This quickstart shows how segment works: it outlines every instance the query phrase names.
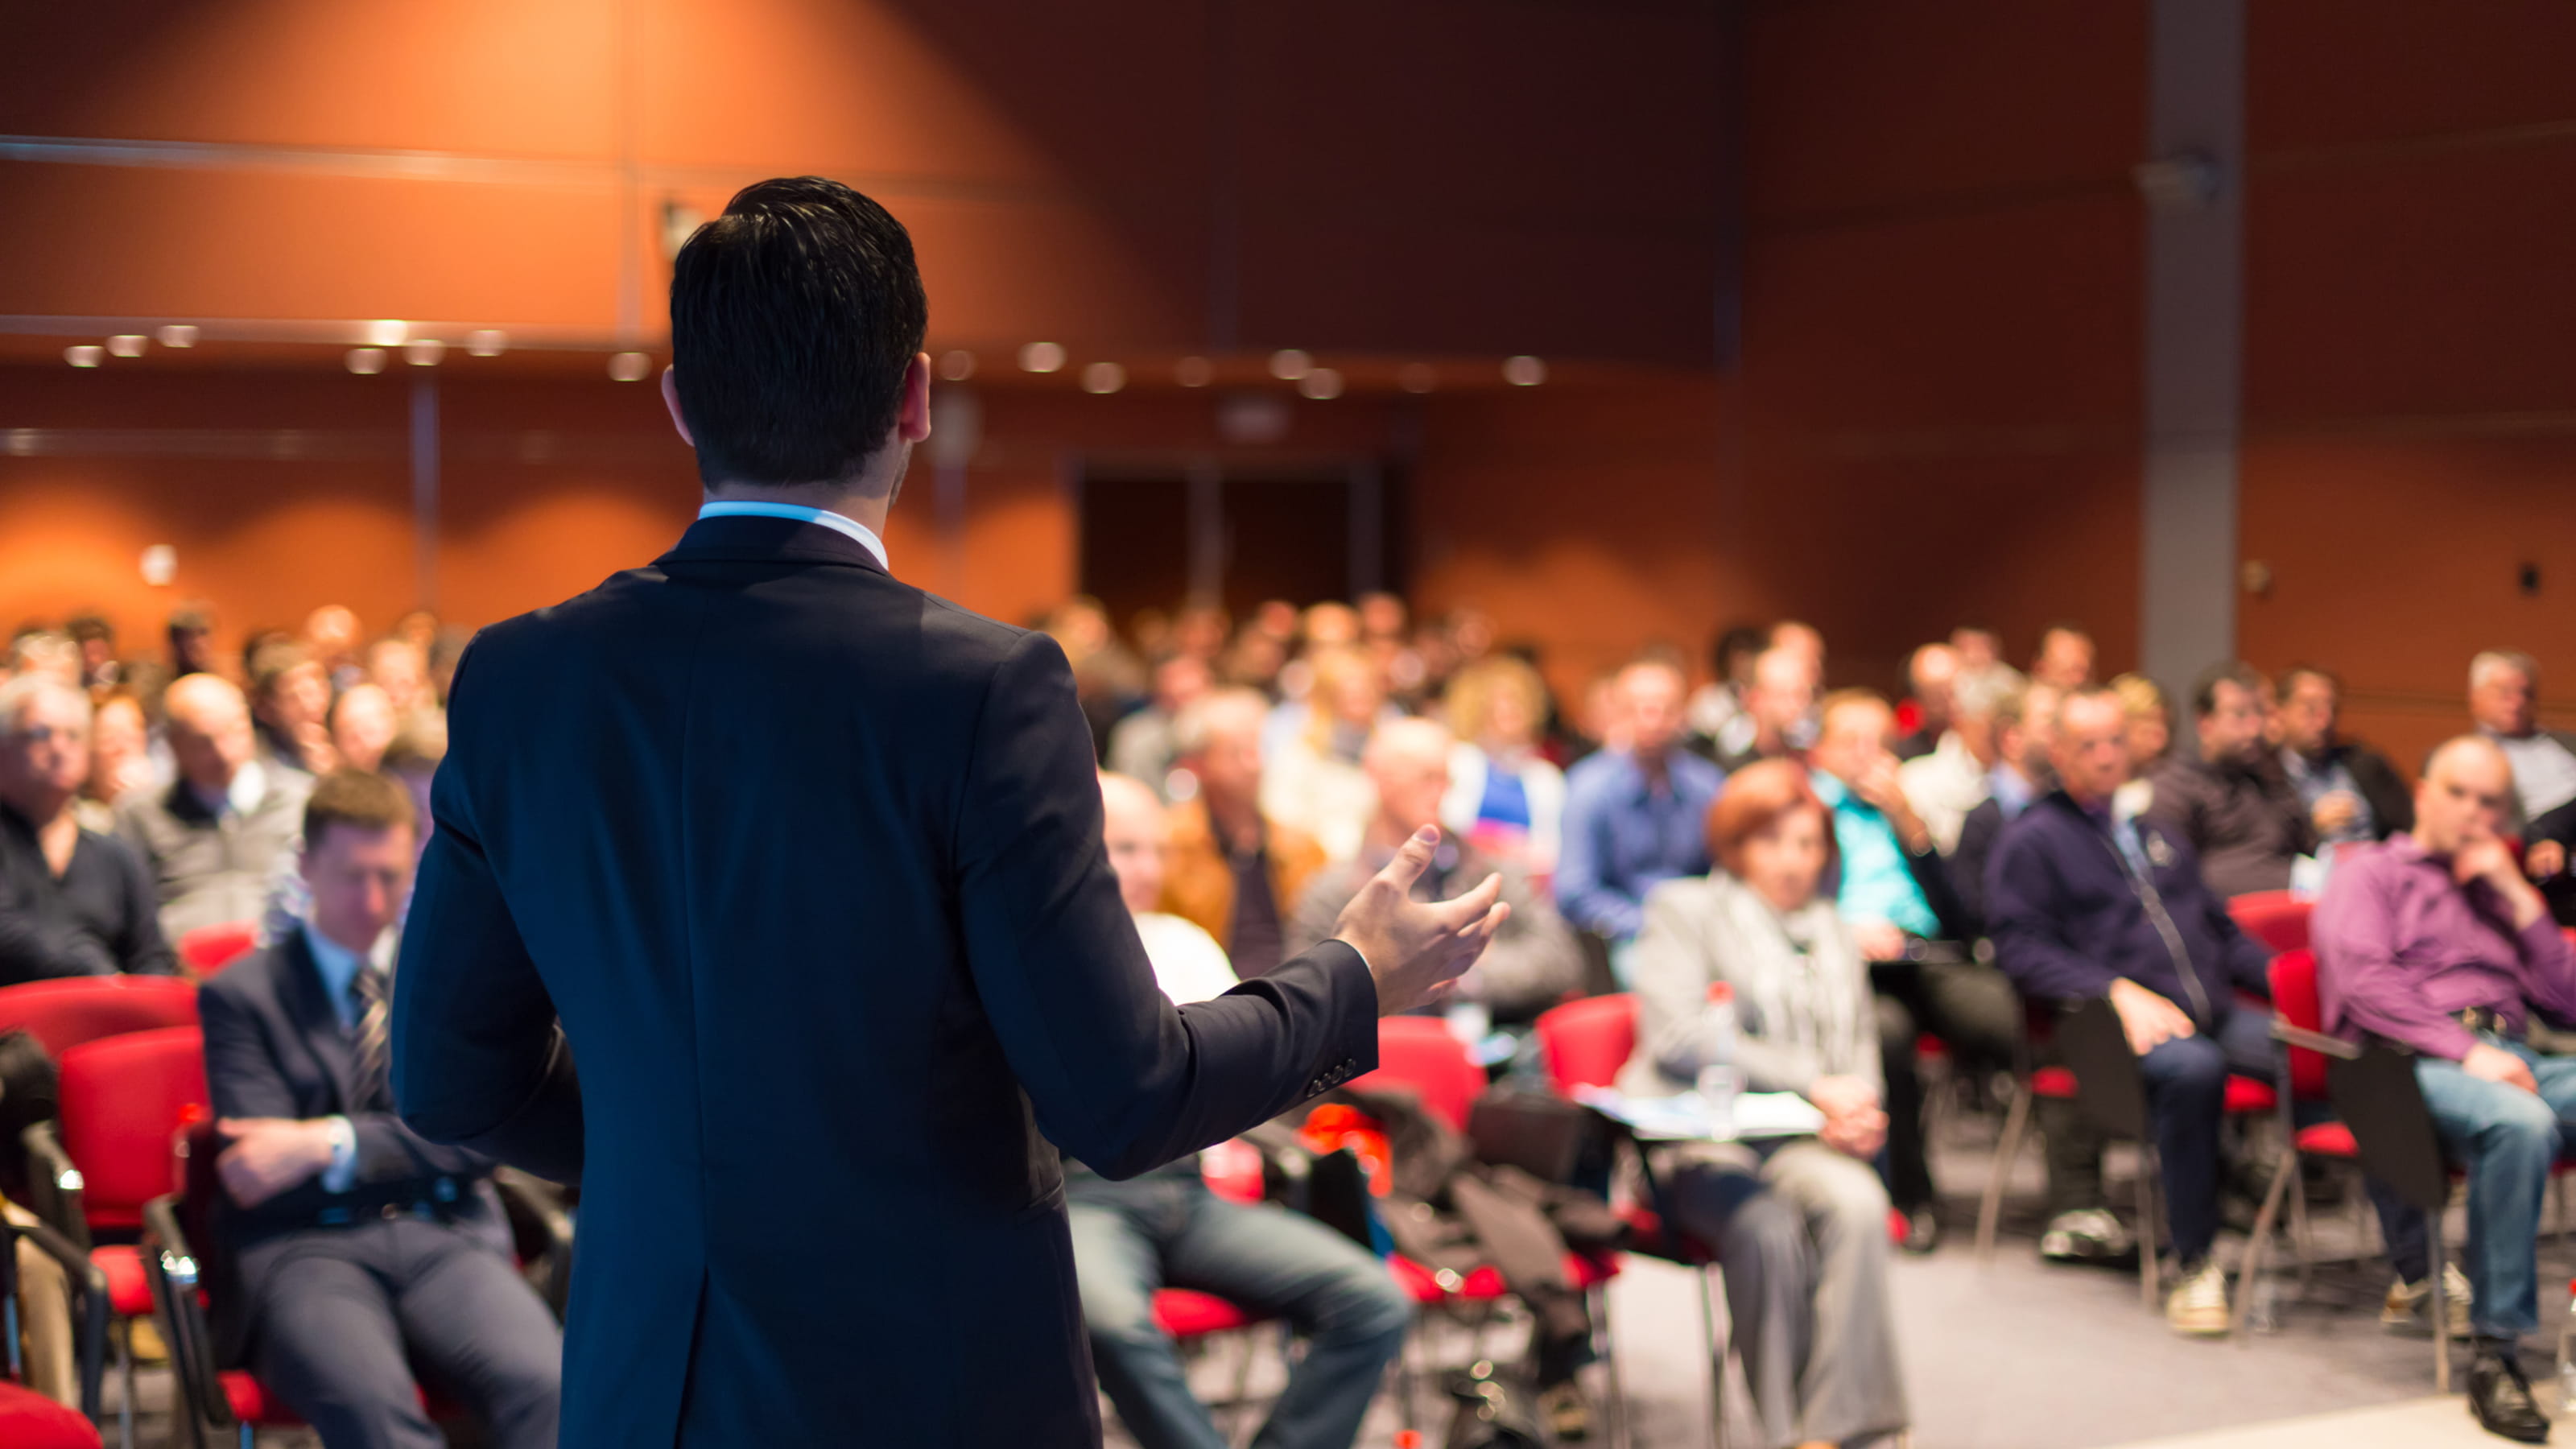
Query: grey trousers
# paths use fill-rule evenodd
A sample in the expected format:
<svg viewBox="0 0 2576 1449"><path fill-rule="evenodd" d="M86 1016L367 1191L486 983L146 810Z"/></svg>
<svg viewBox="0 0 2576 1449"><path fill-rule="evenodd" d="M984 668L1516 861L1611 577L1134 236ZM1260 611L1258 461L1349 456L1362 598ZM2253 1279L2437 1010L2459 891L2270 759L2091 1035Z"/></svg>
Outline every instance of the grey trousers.
<svg viewBox="0 0 2576 1449"><path fill-rule="evenodd" d="M1685 1148L1667 1170L1665 1212L1683 1231L1717 1248L1736 1345L1767 1446L1777 1449L1814 1441L1846 1444L1903 1430L1909 1417L1888 1299L1890 1198L1874 1169L1813 1139L1796 1139L1764 1154L1742 1147Z"/></svg>

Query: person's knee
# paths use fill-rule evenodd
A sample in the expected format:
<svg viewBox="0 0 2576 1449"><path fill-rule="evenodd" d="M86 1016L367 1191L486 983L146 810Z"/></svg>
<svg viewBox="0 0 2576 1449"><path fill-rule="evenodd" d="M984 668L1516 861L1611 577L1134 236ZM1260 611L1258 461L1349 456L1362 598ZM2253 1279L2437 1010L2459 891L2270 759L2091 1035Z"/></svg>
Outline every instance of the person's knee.
<svg viewBox="0 0 2576 1449"><path fill-rule="evenodd" d="M1414 1306L1410 1298L1383 1267L1374 1260L1341 1275L1321 1306L1317 1332L1352 1342L1382 1342L1392 1349L1412 1327Z"/></svg>
<svg viewBox="0 0 2576 1449"><path fill-rule="evenodd" d="M1892 1202L1883 1179L1869 1166L1856 1160L1846 1159L1821 1175L1816 1195L1823 1214L1844 1230L1862 1229L1883 1236Z"/></svg>
<svg viewBox="0 0 2576 1449"><path fill-rule="evenodd" d="M2223 1094L2228 1068L2223 1047L2204 1034L2167 1040L2141 1059L2142 1072L2158 1092L2178 1097L2215 1099Z"/></svg>
<svg viewBox="0 0 2576 1449"><path fill-rule="evenodd" d="M2536 1162L2544 1168L2557 1158L2562 1145L2562 1132L2556 1113L2537 1095L2510 1088L2493 1094L2475 1139L2480 1153L2503 1153L2518 1161Z"/></svg>

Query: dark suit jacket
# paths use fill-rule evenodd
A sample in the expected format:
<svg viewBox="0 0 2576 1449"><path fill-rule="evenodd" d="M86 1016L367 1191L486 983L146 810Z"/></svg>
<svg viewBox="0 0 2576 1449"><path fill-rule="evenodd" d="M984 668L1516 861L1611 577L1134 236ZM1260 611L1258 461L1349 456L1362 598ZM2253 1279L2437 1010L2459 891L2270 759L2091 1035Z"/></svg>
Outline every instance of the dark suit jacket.
<svg viewBox="0 0 2576 1449"><path fill-rule="evenodd" d="M846 535L789 519L700 520L668 555L565 603L488 628L466 654L453 689L450 743L395 990L394 1079L404 1119L433 1139L468 1143L584 1190L565 1370L564 1449L652 1444L1092 1445L1101 1432L1062 1199L1058 1147L1110 1177L1128 1177L1235 1134L1374 1066L1376 992L1358 953L1332 942L1216 1000L1176 1009L1161 995L1106 860L1094 756L1066 660L1051 639L977 617L894 579Z"/></svg>
<svg viewBox="0 0 2576 1449"><path fill-rule="evenodd" d="M488 1177L494 1163L479 1153L426 1141L389 1112L353 1112L354 1038L339 1019L301 932L249 954L203 984L198 998L212 1106L218 1117L309 1119L347 1115L356 1141L356 1178L349 1194L333 1195L315 1179L247 1211L218 1198L213 1224L224 1245L237 1259L243 1294L216 1293L218 1308L237 1309L267 1292L267 1268L286 1238L306 1232L331 1232L316 1220L437 1197L441 1178L452 1186L455 1224L506 1256L512 1248L507 1222ZM224 1323L228 1352L240 1323Z"/></svg>

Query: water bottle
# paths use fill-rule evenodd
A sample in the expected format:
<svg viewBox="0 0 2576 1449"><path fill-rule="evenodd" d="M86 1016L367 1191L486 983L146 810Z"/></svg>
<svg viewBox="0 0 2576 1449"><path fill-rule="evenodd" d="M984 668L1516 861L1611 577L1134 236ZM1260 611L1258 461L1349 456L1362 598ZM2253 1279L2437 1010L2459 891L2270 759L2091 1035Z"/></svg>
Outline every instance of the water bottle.
<svg viewBox="0 0 2576 1449"><path fill-rule="evenodd" d="M1451 1035L1472 1052L1481 1047L1492 1031L1490 1008L1485 1003L1453 1000L1446 1009L1445 1019Z"/></svg>
<svg viewBox="0 0 2576 1449"><path fill-rule="evenodd" d="M2569 1313L2562 1326L2558 1344L2557 1369L2561 1417L2576 1412L2576 1281L2571 1281Z"/></svg>
<svg viewBox="0 0 2576 1449"><path fill-rule="evenodd" d="M1697 1088L1705 1115L1708 1134L1713 1140L1726 1141L1735 1138L1735 1104L1741 1088L1741 1074L1736 1065L1738 1026L1731 985L1722 982L1710 984L1703 1012L1702 1040L1708 1052L1697 1078Z"/></svg>

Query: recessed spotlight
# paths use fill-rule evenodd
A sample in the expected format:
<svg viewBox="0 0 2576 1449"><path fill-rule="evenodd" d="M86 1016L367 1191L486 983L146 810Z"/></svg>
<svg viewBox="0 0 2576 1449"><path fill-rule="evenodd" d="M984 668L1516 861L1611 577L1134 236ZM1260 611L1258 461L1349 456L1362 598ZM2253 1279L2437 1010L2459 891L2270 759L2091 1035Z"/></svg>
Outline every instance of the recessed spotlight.
<svg viewBox="0 0 2576 1449"><path fill-rule="evenodd" d="M344 364L351 373L361 375L372 375L382 372L387 364L388 354L384 349L376 347L359 347L348 350L344 357Z"/></svg>
<svg viewBox="0 0 2576 1449"><path fill-rule="evenodd" d="M1054 342L1032 342L1022 347L1018 354L1018 364L1024 371L1042 374L1056 372L1063 367L1067 359L1066 349Z"/></svg>
<svg viewBox="0 0 2576 1449"><path fill-rule="evenodd" d="M1292 348L1275 351L1269 360L1269 368L1273 376L1283 381L1296 381L1306 376L1313 366L1310 354L1302 350Z"/></svg>
<svg viewBox="0 0 2576 1449"><path fill-rule="evenodd" d="M1535 386L1545 382L1547 367L1539 357L1527 355L1520 355L1506 359L1501 370L1505 380L1515 386Z"/></svg>
<svg viewBox="0 0 2576 1449"><path fill-rule="evenodd" d="M435 366L442 362L447 346L443 340L432 338L422 338L409 341L404 345L403 352L406 362L415 367Z"/></svg>
<svg viewBox="0 0 2576 1449"><path fill-rule="evenodd" d="M468 333L466 343L468 352L475 357L490 357L500 355L508 349L509 341L506 331L498 329L479 329Z"/></svg>
<svg viewBox="0 0 2576 1449"><path fill-rule="evenodd" d="M649 354L641 351L627 351L614 354L608 359L607 368L608 374L614 381L629 382L640 380L650 371L652 360Z"/></svg>
<svg viewBox="0 0 2576 1449"><path fill-rule="evenodd" d="M1300 379L1298 389L1303 396L1313 400L1328 400L1339 397L1344 392L1344 377L1336 370L1326 366L1313 369Z"/></svg>
<svg viewBox="0 0 2576 1449"><path fill-rule="evenodd" d="M1428 364L1416 362L1405 365L1398 373L1398 384L1406 392L1420 394L1434 391L1438 383L1437 370Z"/></svg>
<svg viewBox="0 0 2576 1449"><path fill-rule="evenodd" d="M400 345L408 336L408 325L404 321L392 319L380 319L365 323L362 330L364 343L379 348L389 348Z"/></svg>
<svg viewBox="0 0 2576 1449"><path fill-rule="evenodd" d="M953 349L942 354L939 363L940 374L944 379L954 382L967 380L974 375L977 360L973 352L962 349Z"/></svg>
<svg viewBox="0 0 2576 1449"><path fill-rule="evenodd" d="M128 358L140 357L146 351L147 338L140 334L122 334L109 337L106 342L106 349L114 356Z"/></svg>
<svg viewBox="0 0 2576 1449"><path fill-rule="evenodd" d="M1214 367L1207 358L1195 356L1187 356L1178 360L1174 368L1175 378L1179 385L1188 388L1204 387L1213 380Z"/></svg>
<svg viewBox="0 0 2576 1449"><path fill-rule="evenodd" d="M158 328L155 335L163 346L176 349L192 348L199 339L200 330L196 325L182 324L170 324Z"/></svg>
<svg viewBox="0 0 2576 1449"><path fill-rule="evenodd" d="M72 345L63 350L66 363L77 368L95 368L101 365L106 355L104 347L96 345Z"/></svg>
<svg viewBox="0 0 2576 1449"><path fill-rule="evenodd" d="M1081 386L1086 392L1103 395L1117 392L1123 388L1127 380L1126 369L1117 362L1103 361L1087 365L1081 373Z"/></svg>

